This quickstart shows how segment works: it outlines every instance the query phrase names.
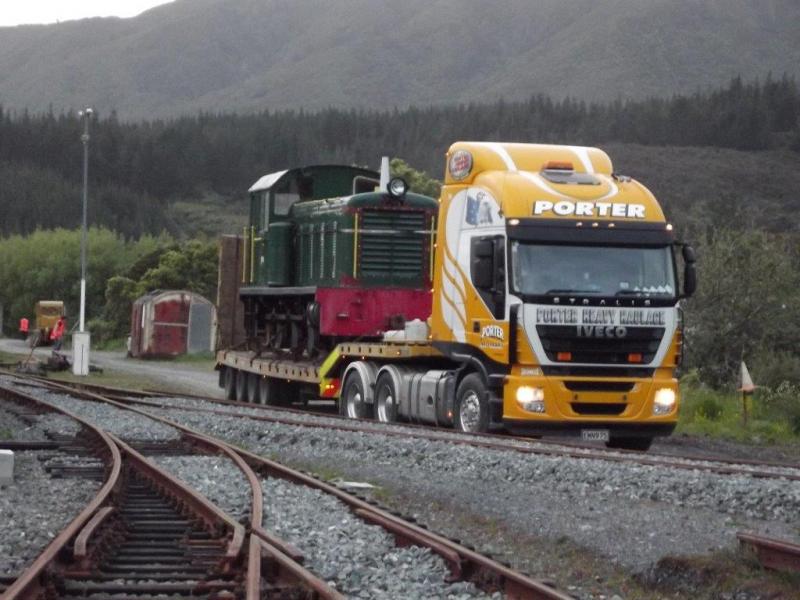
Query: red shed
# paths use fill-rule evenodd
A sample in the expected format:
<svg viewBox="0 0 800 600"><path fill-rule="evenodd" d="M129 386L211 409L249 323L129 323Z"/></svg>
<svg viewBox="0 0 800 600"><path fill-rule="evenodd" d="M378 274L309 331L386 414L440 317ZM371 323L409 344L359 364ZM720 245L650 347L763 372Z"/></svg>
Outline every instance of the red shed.
<svg viewBox="0 0 800 600"><path fill-rule="evenodd" d="M216 311L212 303L198 294L186 291L168 291L156 290L136 300L133 305L130 346L130 354L135 357L154 357L173 356L190 353L213 351L215 339L214 330Z"/></svg>

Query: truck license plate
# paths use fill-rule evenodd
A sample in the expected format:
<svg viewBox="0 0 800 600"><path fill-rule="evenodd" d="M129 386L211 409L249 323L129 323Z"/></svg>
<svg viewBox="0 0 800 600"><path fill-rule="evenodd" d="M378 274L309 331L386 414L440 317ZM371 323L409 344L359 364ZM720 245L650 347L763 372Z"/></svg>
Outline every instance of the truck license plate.
<svg viewBox="0 0 800 600"><path fill-rule="evenodd" d="M581 433L582 440L587 441L602 441L607 442L610 438L609 434L609 430L605 429L583 429Z"/></svg>

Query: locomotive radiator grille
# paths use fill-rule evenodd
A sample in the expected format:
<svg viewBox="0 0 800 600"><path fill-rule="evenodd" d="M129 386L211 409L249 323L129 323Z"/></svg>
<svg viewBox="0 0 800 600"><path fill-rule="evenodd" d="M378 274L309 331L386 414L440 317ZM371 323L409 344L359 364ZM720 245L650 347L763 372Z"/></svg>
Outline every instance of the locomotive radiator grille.
<svg viewBox="0 0 800 600"><path fill-rule="evenodd" d="M425 268L425 245L429 232L425 229L426 215L421 211L392 211L365 209L362 213L359 272L362 276L372 278L397 278L401 279L418 278L422 276Z"/></svg>

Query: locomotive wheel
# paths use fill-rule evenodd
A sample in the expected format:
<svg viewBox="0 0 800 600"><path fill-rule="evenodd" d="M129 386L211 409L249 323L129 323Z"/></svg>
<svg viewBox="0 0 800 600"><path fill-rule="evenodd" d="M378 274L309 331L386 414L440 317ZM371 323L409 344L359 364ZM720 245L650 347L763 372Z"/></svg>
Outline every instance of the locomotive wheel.
<svg viewBox="0 0 800 600"><path fill-rule="evenodd" d="M236 370L236 382L235 386L236 390L236 394L235 399L240 402L246 402L247 400L248 377L248 373L242 370Z"/></svg>
<svg viewBox="0 0 800 600"><path fill-rule="evenodd" d="M306 351L309 358L312 358L320 352L320 336L319 329L313 325L309 324L307 327L306 344Z"/></svg>
<svg viewBox="0 0 800 600"><path fill-rule="evenodd" d="M398 388L399 382L399 373L393 373L386 369L381 372L378 377L375 386L375 396L374 405L375 419L384 423L391 423L397 421L398 407L400 397Z"/></svg>
<svg viewBox="0 0 800 600"><path fill-rule="evenodd" d="M273 331L271 339L271 346L273 350L282 350L286 345L288 325L284 322L275 322L273 325Z"/></svg>
<svg viewBox="0 0 800 600"><path fill-rule="evenodd" d="M225 398L228 400L236 400L236 387L237 371L230 367L224 367L224 382Z"/></svg>
<svg viewBox="0 0 800 600"><path fill-rule="evenodd" d="M457 389L455 407L455 428L465 432L480 433L488 432L489 427L489 405L485 387L482 377L477 373L470 373L464 377Z"/></svg>
<svg viewBox="0 0 800 600"><path fill-rule="evenodd" d="M246 401L252 403L257 403L259 400L258 396L259 382L261 376L255 373L247 373L247 396Z"/></svg>
<svg viewBox="0 0 800 600"><path fill-rule="evenodd" d="M293 320L290 324L290 347L292 351L302 353L305 343L305 325L300 321Z"/></svg>
<svg viewBox="0 0 800 600"><path fill-rule="evenodd" d="M370 363L358 361L352 365L345 378L339 402L339 410L341 415L353 419L365 419L371 417L372 409L370 405L372 387L377 369Z"/></svg>

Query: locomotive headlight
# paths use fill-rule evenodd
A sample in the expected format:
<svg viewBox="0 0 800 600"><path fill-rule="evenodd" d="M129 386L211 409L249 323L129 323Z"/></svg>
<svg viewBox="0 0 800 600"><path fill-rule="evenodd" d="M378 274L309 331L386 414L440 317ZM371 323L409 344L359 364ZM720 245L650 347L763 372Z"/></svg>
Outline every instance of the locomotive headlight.
<svg viewBox="0 0 800 600"><path fill-rule="evenodd" d="M654 415L662 415L670 413L674 408L676 400L676 394L673 389L665 388L657 389L654 399L653 412Z"/></svg>
<svg viewBox="0 0 800 600"><path fill-rule="evenodd" d="M390 181L387 187L387 190L390 196L394 198L401 198L406 195L408 189L408 185L404 179L398 177L390 180Z"/></svg>
<svg viewBox="0 0 800 600"><path fill-rule="evenodd" d="M544 401L544 391L542 388L527 386L520 386L516 392L516 400L519 406L524 410L528 412L542 413L545 412Z"/></svg>

